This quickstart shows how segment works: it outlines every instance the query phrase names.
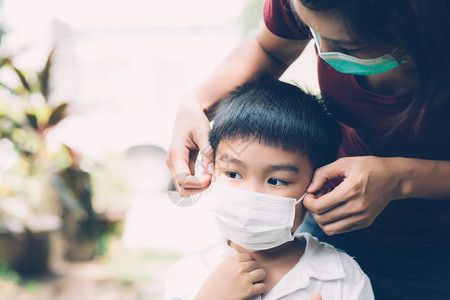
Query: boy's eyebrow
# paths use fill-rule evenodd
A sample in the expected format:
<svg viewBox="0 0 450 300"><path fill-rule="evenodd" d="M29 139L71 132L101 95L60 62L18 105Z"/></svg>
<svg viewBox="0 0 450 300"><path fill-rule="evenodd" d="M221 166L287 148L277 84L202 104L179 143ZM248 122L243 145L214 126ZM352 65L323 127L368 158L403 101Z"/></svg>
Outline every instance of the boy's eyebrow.
<svg viewBox="0 0 450 300"><path fill-rule="evenodd" d="M225 153L224 153L220 155L218 159L221 161L229 163L235 163L233 164L243 165L244 163L238 159L236 158L230 157Z"/></svg>
<svg viewBox="0 0 450 300"><path fill-rule="evenodd" d="M300 170L295 166L291 164L282 164L280 165L271 165L269 168L270 170L275 171L288 171L296 173L300 173Z"/></svg>

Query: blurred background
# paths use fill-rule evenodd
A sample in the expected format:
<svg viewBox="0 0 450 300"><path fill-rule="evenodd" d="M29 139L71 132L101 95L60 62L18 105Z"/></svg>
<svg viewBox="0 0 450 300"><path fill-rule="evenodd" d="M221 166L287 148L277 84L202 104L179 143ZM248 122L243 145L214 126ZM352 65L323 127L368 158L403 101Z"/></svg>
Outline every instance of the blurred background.
<svg viewBox="0 0 450 300"><path fill-rule="evenodd" d="M217 232L207 208L207 192L188 205L179 205L165 161L178 103L187 92L210 74L240 40L255 33L261 24L262 0L200 0L182 1L128 0L0 0L0 25L1 29L0 62L0 299L162 299L166 270L180 257L203 248L217 240ZM305 52L283 76L283 80L300 85L314 92L318 91L314 49L309 45Z"/></svg>

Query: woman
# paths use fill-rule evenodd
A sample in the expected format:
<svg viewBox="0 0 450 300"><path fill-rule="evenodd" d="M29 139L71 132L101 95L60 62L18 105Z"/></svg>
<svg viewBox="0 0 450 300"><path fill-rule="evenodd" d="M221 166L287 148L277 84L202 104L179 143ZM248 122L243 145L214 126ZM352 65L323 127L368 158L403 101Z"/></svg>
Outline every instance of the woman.
<svg viewBox="0 0 450 300"><path fill-rule="evenodd" d="M211 178L209 174L193 176L193 165L199 150L206 171L211 160L207 138L209 129L208 114L214 112L214 105L230 90L260 72L266 72L278 78L300 54L311 38L315 38L318 57L319 83L326 107L342 125L344 137L339 160L316 171L304 202L312 217L303 229L355 256L363 269L371 279L376 299L450 299L450 168L450 58L448 51L450 44L450 1L400 0L266 0L264 7L265 26L256 37L243 41L209 78L187 96L180 105L167 162L177 180L177 188L182 195L200 191L208 186ZM335 185L334 190L318 199L314 195L328 180Z"/></svg>

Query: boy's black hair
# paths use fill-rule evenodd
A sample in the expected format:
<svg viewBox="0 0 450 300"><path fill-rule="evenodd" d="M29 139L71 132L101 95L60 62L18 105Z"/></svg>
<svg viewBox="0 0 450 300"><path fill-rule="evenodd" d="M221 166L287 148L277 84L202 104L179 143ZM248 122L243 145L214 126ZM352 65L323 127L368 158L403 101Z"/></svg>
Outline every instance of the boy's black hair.
<svg viewBox="0 0 450 300"><path fill-rule="evenodd" d="M226 139L234 140L239 139L246 141L255 140L268 146L281 147L286 151L298 152L304 155L310 162L312 168L316 169L335 160L342 137L340 128L336 121L330 116L326 112L318 97L305 92L298 87L275 79L269 76L261 76L244 84L236 89L225 97L217 109L213 118L214 122L209 137L210 142L215 154L220 141Z"/></svg>

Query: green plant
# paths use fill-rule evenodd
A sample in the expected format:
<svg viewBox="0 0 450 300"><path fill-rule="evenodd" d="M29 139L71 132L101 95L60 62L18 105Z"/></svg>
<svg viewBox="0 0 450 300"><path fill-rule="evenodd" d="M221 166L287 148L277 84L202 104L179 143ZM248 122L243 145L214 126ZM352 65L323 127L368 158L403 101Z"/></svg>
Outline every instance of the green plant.
<svg viewBox="0 0 450 300"><path fill-rule="evenodd" d="M39 72L23 72L15 67L11 58L3 58L0 62L0 72L2 72L2 78L9 78L10 82L0 82L0 229L13 231L34 230L43 225L42 220L36 221L37 216L60 215L61 209L58 193L53 184L60 171L69 168L73 164L69 148L63 145L55 148L50 148L47 139L49 133L66 115L68 103L60 103L52 106L49 102L49 87L48 83L52 54L51 52L43 70ZM14 79L17 84L13 87ZM54 217L51 222L55 222Z"/></svg>
<svg viewBox="0 0 450 300"><path fill-rule="evenodd" d="M10 282L16 285L19 284L20 279L21 279L19 274L13 270L10 269L7 262L3 261L1 262L0 263L0 281L6 282Z"/></svg>
<svg viewBox="0 0 450 300"><path fill-rule="evenodd" d="M69 236L95 239L98 235L98 226L92 203L90 175L79 167L80 157L74 150L63 144L55 145L49 143L48 136L68 114L68 104L64 102L53 102L49 82L53 52L51 52L42 71L22 71L15 66L12 58L4 58L0 60L0 71L5 79L0 82L0 232L10 232L14 233L43 231L57 228L62 216L64 226L70 221L70 228L74 233Z"/></svg>

